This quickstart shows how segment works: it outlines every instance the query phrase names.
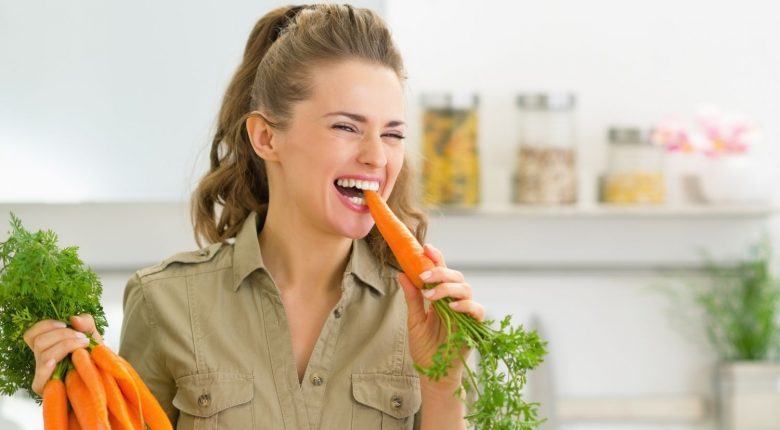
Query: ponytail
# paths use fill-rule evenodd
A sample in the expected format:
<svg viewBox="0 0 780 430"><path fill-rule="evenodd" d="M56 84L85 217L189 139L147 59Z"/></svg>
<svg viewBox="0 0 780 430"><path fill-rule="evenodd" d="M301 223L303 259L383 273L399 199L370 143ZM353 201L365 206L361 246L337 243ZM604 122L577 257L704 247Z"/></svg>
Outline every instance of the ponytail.
<svg viewBox="0 0 780 430"><path fill-rule="evenodd" d="M301 7L281 7L269 13L259 20L249 36L242 60L224 95L220 110L215 134L212 140L210 154L210 169L200 182L193 195L191 213L197 244L202 247L204 238L207 243L223 242L236 235L246 217L253 211L265 215L269 198L268 183L264 161L254 153L244 124L252 108L253 86L258 67L273 42L278 36L280 31L291 18L291 12L297 12ZM217 213L217 205L223 208Z"/></svg>

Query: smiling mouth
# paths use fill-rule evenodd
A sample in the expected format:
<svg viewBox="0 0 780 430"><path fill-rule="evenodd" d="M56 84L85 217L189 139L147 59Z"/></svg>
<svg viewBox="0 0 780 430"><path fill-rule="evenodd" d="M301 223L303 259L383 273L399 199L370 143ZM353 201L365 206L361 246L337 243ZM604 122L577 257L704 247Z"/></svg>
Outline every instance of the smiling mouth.
<svg viewBox="0 0 780 430"><path fill-rule="evenodd" d="M335 180L334 184L339 192L355 203L360 204L364 204L363 198L364 196L363 191L368 190L379 191L379 181L367 181L351 179L344 179Z"/></svg>

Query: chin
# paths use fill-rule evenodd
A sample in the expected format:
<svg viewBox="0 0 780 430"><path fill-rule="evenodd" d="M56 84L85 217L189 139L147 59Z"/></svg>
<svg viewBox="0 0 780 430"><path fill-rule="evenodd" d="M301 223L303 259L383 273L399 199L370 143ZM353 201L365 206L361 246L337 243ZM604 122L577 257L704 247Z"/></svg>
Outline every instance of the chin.
<svg viewBox="0 0 780 430"><path fill-rule="evenodd" d="M370 222L371 223L362 223L350 225L343 225L338 226L338 231L342 236L351 238L352 239L361 239L367 236L373 227L374 223Z"/></svg>

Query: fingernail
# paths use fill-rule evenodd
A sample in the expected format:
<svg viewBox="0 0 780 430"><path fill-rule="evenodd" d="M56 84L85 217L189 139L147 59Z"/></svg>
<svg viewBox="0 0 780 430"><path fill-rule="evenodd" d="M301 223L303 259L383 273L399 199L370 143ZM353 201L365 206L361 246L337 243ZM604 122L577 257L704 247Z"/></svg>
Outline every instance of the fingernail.
<svg viewBox="0 0 780 430"><path fill-rule="evenodd" d="M80 339L85 339L87 337L86 334L85 334L81 332L76 332L75 336Z"/></svg>
<svg viewBox="0 0 780 430"><path fill-rule="evenodd" d="M423 272L419 275L422 280L424 281L429 279L432 275L431 271L427 271Z"/></svg>
<svg viewBox="0 0 780 430"><path fill-rule="evenodd" d="M449 304L450 308L455 309L457 309L459 306L459 302L450 302Z"/></svg>
<svg viewBox="0 0 780 430"><path fill-rule="evenodd" d="M63 322L59 321L58 321L53 324L55 328L64 328L68 326Z"/></svg>
<svg viewBox="0 0 780 430"><path fill-rule="evenodd" d="M426 298L430 298L434 296L435 292L435 290L433 289L426 289L428 290L423 290L423 294Z"/></svg>
<svg viewBox="0 0 780 430"><path fill-rule="evenodd" d="M54 367L55 365L55 360L53 359L49 359L45 364L45 365L47 368Z"/></svg>

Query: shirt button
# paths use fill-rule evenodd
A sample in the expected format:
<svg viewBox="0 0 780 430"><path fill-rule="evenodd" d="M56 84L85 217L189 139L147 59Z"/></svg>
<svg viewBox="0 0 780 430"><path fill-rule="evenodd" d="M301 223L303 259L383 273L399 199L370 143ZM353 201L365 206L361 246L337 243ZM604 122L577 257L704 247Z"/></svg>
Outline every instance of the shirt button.
<svg viewBox="0 0 780 430"><path fill-rule="evenodd" d="M200 407L205 408L209 406L210 402L210 394L206 393L202 394L198 397L197 402Z"/></svg>
<svg viewBox="0 0 780 430"><path fill-rule="evenodd" d="M391 404L392 408L397 409L398 409L403 406L403 401L401 397L397 396L393 396L391 400Z"/></svg>
<svg viewBox="0 0 780 430"><path fill-rule="evenodd" d="M316 374L311 377L311 383L315 386L319 386L323 384L323 378Z"/></svg>
<svg viewBox="0 0 780 430"><path fill-rule="evenodd" d="M343 308L339 307L335 309L334 313L334 317L337 319L339 319L342 315L342 309Z"/></svg>

